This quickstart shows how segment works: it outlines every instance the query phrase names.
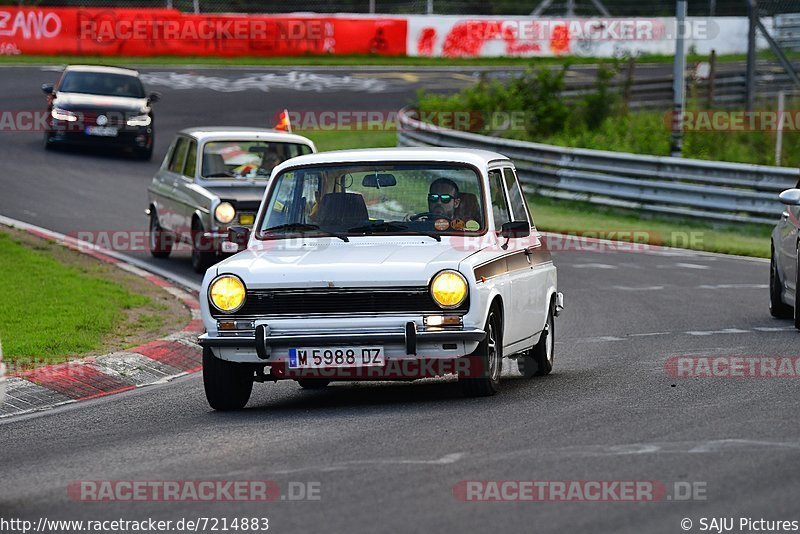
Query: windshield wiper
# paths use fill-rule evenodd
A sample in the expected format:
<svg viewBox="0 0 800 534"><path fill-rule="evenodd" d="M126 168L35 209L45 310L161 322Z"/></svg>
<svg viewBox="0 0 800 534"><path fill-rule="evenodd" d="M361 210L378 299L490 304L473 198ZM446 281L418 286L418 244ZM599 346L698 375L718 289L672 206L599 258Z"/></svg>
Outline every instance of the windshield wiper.
<svg viewBox="0 0 800 534"><path fill-rule="evenodd" d="M232 173L228 172L216 172L218 173L213 173L206 175L203 176L206 178L212 178L227 177L231 177L235 176Z"/></svg>
<svg viewBox="0 0 800 534"><path fill-rule="evenodd" d="M421 235L433 238L439 243L441 240L441 236L435 233L427 232L411 229L406 225L390 222L377 222L375 223L356 227L348 229L348 233L355 233L372 234L376 232L399 232L410 233L416 235Z"/></svg>
<svg viewBox="0 0 800 534"><path fill-rule="evenodd" d="M345 242L349 242L349 238L345 235L321 229L318 225L302 223L288 223L269 228L262 230L262 233L275 232L296 232L315 231L331 237L335 237Z"/></svg>

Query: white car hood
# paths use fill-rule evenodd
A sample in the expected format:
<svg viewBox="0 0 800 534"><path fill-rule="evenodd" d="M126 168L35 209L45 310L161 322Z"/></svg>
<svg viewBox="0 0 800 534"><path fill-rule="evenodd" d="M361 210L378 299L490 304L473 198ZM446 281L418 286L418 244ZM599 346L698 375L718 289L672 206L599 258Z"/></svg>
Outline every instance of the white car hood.
<svg viewBox="0 0 800 534"><path fill-rule="evenodd" d="M350 243L331 238L272 240L258 243L260 250L253 246L217 265L218 274L232 273L241 277L249 288L292 287L352 287L425 286L435 274L443 269L457 269L460 262L474 252L455 248L445 236L441 243L426 237L350 237Z"/></svg>

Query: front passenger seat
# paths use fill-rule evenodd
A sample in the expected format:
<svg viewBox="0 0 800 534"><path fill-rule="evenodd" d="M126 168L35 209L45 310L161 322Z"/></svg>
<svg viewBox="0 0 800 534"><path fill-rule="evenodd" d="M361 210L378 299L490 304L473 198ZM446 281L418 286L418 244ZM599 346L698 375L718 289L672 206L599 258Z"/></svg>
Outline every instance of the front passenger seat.
<svg viewBox="0 0 800 534"><path fill-rule="evenodd" d="M368 219L368 213L365 201L362 195L357 193L339 192L325 194L322 198L316 218L317 224L324 228L332 228L338 230L346 230L352 227L363 225Z"/></svg>

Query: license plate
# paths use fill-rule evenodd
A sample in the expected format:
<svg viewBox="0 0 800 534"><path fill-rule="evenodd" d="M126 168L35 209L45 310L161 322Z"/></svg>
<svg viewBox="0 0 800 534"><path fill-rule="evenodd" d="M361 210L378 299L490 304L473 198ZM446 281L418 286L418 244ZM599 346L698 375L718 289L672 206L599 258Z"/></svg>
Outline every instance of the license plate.
<svg viewBox="0 0 800 534"><path fill-rule="evenodd" d="M385 365L385 358L383 347L368 346L357 346L353 347L332 347L328 348L316 347L293 348L289 350L289 369L312 369L381 366Z"/></svg>
<svg viewBox="0 0 800 534"><path fill-rule="evenodd" d="M253 225L254 223L255 216L252 214L240 214L239 219L239 223L242 225L247 225L245 226Z"/></svg>
<svg viewBox="0 0 800 534"><path fill-rule="evenodd" d="M114 127L104 127L97 126L93 127L86 127L86 133L87 135L107 137L116 137L118 134L118 129Z"/></svg>

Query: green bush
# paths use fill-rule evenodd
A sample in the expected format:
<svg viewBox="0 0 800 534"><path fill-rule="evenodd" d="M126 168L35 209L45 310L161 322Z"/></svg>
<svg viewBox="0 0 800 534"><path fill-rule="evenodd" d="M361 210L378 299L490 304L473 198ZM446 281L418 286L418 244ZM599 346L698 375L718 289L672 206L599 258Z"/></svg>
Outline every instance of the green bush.
<svg viewBox="0 0 800 534"><path fill-rule="evenodd" d="M561 95L568 66L554 71L546 68L527 72L506 82L484 80L455 94L445 95L419 92L418 107L421 111L472 112L474 116L468 131L554 145L657 155L670 155L670 127L669 112L649 111L627 112L622 109L620 95L609 86L617 70L615 65L599 65L595 87L589 93L568 102ZM739 132L723 131L689 131L684 133L684 157L710 160L775 165L775 133L768 131ZM800 133L791 129L783 135L782 166L800 167ZM479 119L497 113L522 112L526 118L523 127L494 130L489 121ZM786 110L798 109L799 99L787 101ZM761 104L758 109L772 109L776 106Z"/></svg>

